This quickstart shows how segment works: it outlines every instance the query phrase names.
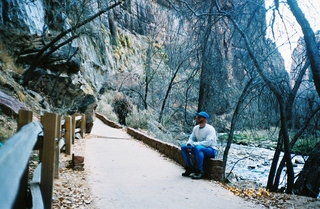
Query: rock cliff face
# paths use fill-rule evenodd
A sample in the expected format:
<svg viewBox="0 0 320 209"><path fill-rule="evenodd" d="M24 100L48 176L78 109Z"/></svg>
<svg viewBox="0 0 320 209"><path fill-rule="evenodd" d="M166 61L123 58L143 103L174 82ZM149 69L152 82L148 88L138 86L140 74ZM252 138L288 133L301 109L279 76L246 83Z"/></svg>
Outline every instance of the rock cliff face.
<svg viewBox="0 0 320 209"><path fill-rule="evenodd" d="M9 47L17 58L16 62L26 70L33 67L28 88L36 95L37 93L43 109L57 111L63 114L70 114L79 111L92 113L86 117L91 119L100 93L108 89L118 90L130 84L130 89L141 89L140 82L144 76L145 69L153 65L157 67L167 61L164 53L169 53L169 49L163 49L171 39L177 41L176 46L181 45L176 37L170 37L172 31L179 29L179 35L190 38L195 37L194 30L192 15L189 10L190 17L179 14L181 4L172 5L162 0L125 0L124 3L102 14L83 26L76 28L79 24L105 8L113 4L108 1L94 0L78 1L56 0L35 0L31 1L13 0L2 0L0 4L0 24L1 32L0 37L5 45ZM232 53L233 43L228 40L233 35L222 27L215 30L214 34L222 37L218 41L223 47L222 57L223 63L218 70L225 69L223 79L216 75L225 88L236 85L242 85L244 70L239 67L242 58ZM162 57L160 64L147 60L150 55L150 46L157 48ZM233 1L221 1L224 10L231 9ZM52 43L61 32L69 30L60 40ZM92 95L91 100L92 104L81 101L88 95ZM165 74L157 70L159 74L159 79L165 78L172 72ZM194 54L190 61L190 65L195 65L197 58ZM225 113L224 107L229 106L218 101L222 109L221 113ZM153 102L159 104L159 98L152 97ZM90 107L90 111L83 108L80 103ZM17 82L22 75L15 74ZM169 82L164 80L160 84L164 86ZM183 102L175 104L175 106L184 106ZM232 96L225 94L218 94L225 97ZM55 50L60 44L67 43ZM195 107L196 100L192 99ZM164 97L161 92L157 94ZM262 0L257 0L260 4ZM198 86L196 82L193 86Z"/></svg>
<svg viewBox="0 0 320 209"><path fill-rule="evenodd" d="M42 0L27 1L15 0L5 0L0 2L0 12L1 10L0 19L0 23L8 26L11 28L17 28L29 34L35 34L39 35L43 32L45 12L44 5Z"/></svg>
<svg viewBox="0 0 320 209"><path fill-rule="evenodd" d="M106 81L109 74L128 69L133 69L142 68L142 54L144 46L146 40L140 35L148 35L151 31L156 18L163 10L162 6L148 1L125 1L124 4L103 15L86 25L85 33L82 31L80 37L71 42L69 46L54 53L49 59L54 59L58 57L63 60L70 55L68 50L78 50L76 57L80 60L80 68L81 74L84 78L96 92L101 88ZM54 37L58 34L61 29L68 30L71 26L69 22L77 21L76 11L67 11L63 12L66 8L73 9L78 9L72 6L66 7L67 1L51 1L39 0L31 1L6 0L0 2L0 24L9 29L14 29L21 34L32 37L39 36L39 41L33 39L23 44L23 47L19 46L19 57L18 61L29 64L33 54L42 47L40 42L44 40L40 38L44 33L48 37ZM91 1L90 5L79 5L92 7L80 18L85 19L101 10L105 5L99 1ZM66 64L60 60L43 68L60 71ZM112 41L118 41L122 43L114 47ZM112 40L114 35L117 40ZM111 31L113 26L115 31ZM78 35L75 31L73 35ZM50 38L46 39L50 42ZM38 48L33 50L30 48ZM54 23L48 21L54 21Z"/></svg>
<svg viewBox="0 0 320 209"><path fill-rule="evenodd" d="M299 73L303 67L303 66L306 62L306 48L305 43L303 38L302 37L298 40L297 45L292 53L292 58L291 62L290 75L292 81L295 81L299 75ZM309 88L314 86L312 75L312 73L310 69L307 69L305 74L304 76L304 80L308 82L307 83L304 87L301 88L302 91ZM320 31L315 32L316 40L319 44L320 40ZM319 49L320 51L320 46Z"/></svg>
<svg viewBox="0 0 320 209"><path fill-rule="evenodd" d="M43 106L46 111L64 109L63 114L70 114L80 110L87 112L75 104L82 104L81 99L89 94L97 98L98 92L111 84L110 77L119 72L135 72L142 73L144 66L145 59L144 55L147 48L147 39L143 36L151 33L157 15L164 16L159 14L168 9L151 1L128 1L95 19L76 31L72 31L63 37L56 45L73 36L79 36L51 54L39 62L30 79L29 87L32 92L40 95L47 100ZM26 70L38 58L36 54L58 36L61 31L71 29L71 23L84 20L95 14L109 5L100 1L88 1L84 3L78 2L78 6L66 1L55 1L37 0L31 1L5 0L0 2L0 24L2 28L1 40L18 56L17 62ZM157 35L160 39L165 37L165 31Z"/></svg>

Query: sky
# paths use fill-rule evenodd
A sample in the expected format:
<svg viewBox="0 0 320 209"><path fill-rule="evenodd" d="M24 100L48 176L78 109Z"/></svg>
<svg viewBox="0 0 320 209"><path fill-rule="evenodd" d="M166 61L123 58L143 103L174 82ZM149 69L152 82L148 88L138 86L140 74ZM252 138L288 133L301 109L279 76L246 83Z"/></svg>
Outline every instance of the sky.
<svg viewBox="0 0 320 209"><path fill-rule="evenodd" d="M276 18L276 22L274 26L276 35L274 40L269 29L268 33L268 37L273 39L276 43L279 48L279 50L285 60L286 69L289 70L291 63L291 54L297 44L298 39L303 36L300 25L296 21L294 17L290 11L287 5L282 2L285 2L280 0L280 7L279 9L283 17L286 27L286 31L284 25L279 15ZM320 0L297 0L300 7L304 13L312 28L314 32L320 29ZM266 0L266 8L268 9L270 5L275 1L273 0ZM267 14L267 20L272 16L272 9ZM289 36L290 38L290 43L287 42Z"/></svg>

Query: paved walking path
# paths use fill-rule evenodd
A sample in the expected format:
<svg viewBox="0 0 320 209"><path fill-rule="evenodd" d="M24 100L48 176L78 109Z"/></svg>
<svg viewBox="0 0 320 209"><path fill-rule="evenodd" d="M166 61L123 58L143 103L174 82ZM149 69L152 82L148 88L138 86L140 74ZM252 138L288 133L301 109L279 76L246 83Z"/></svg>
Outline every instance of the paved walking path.
<svg viewBox="0 0 320 209"><path fill-rule="evenodd" d="M103 124L98 118L94 123L93 129L88 140L86 140L85 157L85 166L88 173L88 180L94 200L95 208L100 209L123 209L128 208L132 209L136 208L143 209L171 209L204 208L227 209L263 208L263 207L246 201L234 195L220 186L218 183L206 180L193 180L190 178L182 177L181 174L184 170L181 166L169 160L153 149L149 148L141 142L130 137L124 130L112 128Z"/></svg>

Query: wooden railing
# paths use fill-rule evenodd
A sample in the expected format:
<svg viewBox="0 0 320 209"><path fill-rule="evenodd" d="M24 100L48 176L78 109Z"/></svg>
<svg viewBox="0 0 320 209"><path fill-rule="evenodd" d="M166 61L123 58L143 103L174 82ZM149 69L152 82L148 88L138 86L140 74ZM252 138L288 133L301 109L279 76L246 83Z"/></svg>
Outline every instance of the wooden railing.
<svg viewBox="0 0 320 209"><path fill-rule="evenodd" d="M52 113L45 113L41 118L41 122L32 122L33 115L31 111L20 110L18 120L18 132L5 143L0 149L0 180L1 184L0 191L0 208L26 208L27 202L29 159L33 150L39 150L39 166L34 170L33 177L29 184L32 197L32 208L51 209L52 205L53 184L54 178L59 178L59 156L61 148L65 147L66 154L71 155L72 151L72 144L74 144L75 134L79 132L82 138L85 132L85 115L78 114L71 116L65 116L63 120L58 114Z"/></svg>

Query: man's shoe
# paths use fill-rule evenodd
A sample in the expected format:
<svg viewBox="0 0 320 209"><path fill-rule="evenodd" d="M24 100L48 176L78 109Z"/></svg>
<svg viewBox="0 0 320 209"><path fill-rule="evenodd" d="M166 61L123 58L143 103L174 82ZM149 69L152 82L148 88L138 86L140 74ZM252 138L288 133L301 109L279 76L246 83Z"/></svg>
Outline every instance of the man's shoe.
<svg viewBox="0 0 320 209"><path fill-rule="evenodd" d="M199 170L197 170L192 177L192 179L201 179L203 177L204 173L203 171Z"/></svg>
<svg viewBox="0 0 320 209"><path fill-rule="evenodd" d="M192 167L186 167L186 169L184 173L182 173L182 176L189 177L187 176L191 176L189 175L195 172L195 169Z"/></svg>

